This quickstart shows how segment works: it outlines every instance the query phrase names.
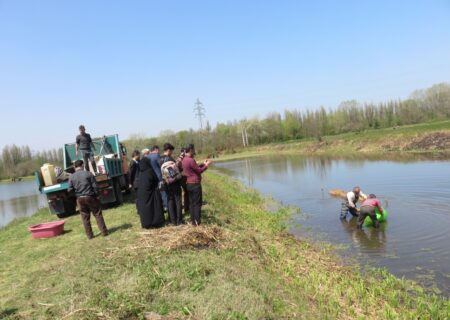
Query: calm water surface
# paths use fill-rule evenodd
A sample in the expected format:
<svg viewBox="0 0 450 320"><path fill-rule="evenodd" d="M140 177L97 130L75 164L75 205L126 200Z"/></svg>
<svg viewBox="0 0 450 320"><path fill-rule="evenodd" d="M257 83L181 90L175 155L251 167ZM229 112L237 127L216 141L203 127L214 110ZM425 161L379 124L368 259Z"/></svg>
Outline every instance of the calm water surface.
<svg viewBox="0 0 450 320"><path fill-rule="evenodd" d="M361 262L370 266L385 267L397 276L414 279L426 286L438 288L443 295L450 295L450 161L422 161L405 163L390 161L342 160L319 158L304 158L297 156L278 156L254 158L218 163L216 166L266 195L271 196L285 204L301 207L301 213L294 215L291 230L295 235L313 235L317 239L327 241L347 247L342 252L345 257L355 257ZM330 196L327 191L337 188L349 190L355 185L360 185L364 193L375 193L389 212L388 222L382 225L381 229L366 228L362 231L356 230L356 219L339 220L340 200Z"/></svg>
<svg viewBox="0 0 450 320"><path fill-rule="evenodd" d="M0 184L0 228L6 225L16 218L34 215L38 209L46 206L46 198L40 194L34 181L25 181L23 182L19 182L8 184Z"/></svg>

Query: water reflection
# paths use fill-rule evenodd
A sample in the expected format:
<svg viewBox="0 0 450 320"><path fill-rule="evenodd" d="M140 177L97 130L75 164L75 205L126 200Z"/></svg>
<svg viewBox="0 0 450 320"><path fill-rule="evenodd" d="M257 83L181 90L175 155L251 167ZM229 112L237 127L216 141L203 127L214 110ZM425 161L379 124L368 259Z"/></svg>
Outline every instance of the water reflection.
<svg viewBox="0 0 450 320"><path fill-rule="evenodd" d="M253 186L253 172L252 163L249 159L245 159L246 171L246 175L248 179L247 178L247 183L249 186Z"/></svg>
<svg viewBox="0 0 450 320"><path fill-rule="evenodd" d="M385 229L387 224L381 224L379 229L369 228L364 228L361 230L357 229L357 217L353 217L349 220L339 219L344 231L348 234L349 240L357 246L364 252L375 252L382 255L386 253L385 246L387 239Z"/></svg>
<svg viewBox="0 0 450 320"><path fill-rule="evenodd" d="M328 173L332 171L337 162L342 163L349 169L356 169L364 167L367 160L361 160L363 159L341 160L327 156L315 157L303 157L292 155L282 156L284 161L277 161L281 156L269 156L266 158L272 162L276 162L276 165L267 167L265 166L258 166L259 173L265 174L270 173L279 173L289 176L296 171L306 171L314 172L320 180L324 181L328 174ZM258 158L252 158L250 159L245 159L246 166L250 166L253 164L258 165Z"/></svg>
<svg viewBox="0 0 450 320"><path fill-rule="evenodd" d="M44 196L40 195L37 191L36 184L32 181L28 181L11 184L6 184L0 185L0 227L5 226L13 220L17 218L34 215L38 209L46 206L46 200Z"/></svg>

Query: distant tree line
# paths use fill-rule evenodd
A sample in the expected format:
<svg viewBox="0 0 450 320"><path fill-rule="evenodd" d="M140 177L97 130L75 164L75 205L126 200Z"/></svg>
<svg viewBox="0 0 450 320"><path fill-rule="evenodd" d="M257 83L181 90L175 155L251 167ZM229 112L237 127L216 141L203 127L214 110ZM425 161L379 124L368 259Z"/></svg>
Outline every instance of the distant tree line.
<svg viewBox="0 0 450 320"><path fill-rule="evenodd" d="M61 166L63 162L63 154L62 149L55 149L36 152L32 152L29 146L19 146L12 144L14 145L7 145L2 149L0 161L0 178L3 179L8 178L13 179L25 176L32 175L43 163L50 163Z"/></svg>
<svg viewBox="0 0 450 320"><path fill-rule="evenodd" d="M163 131L158 137L148 138L143 135L134 135L124 142L128 149L141 149L155 144L160 145L168 141L179 147L194 142L201 153L231 152L240 147L305 138L315 138L320 141L324 135L333 135L350 132L358 132L369 129L377 129L417 123L450 119L450 83L440 83L426 89L414 91L408 99L387 101L383 103L360 103L355 100L344 101L334 110L327 110L323 107L313 111L285 110L281 113L273 112L262 118L257 117L222 123L218 123L214 129L207 123L206 128L202 130Z"/></svg>
<svg viewBox="0 0 450 320"><path fill-rule="evenodd" d="M179 148L189 143L195 143L198 152L205 154L214 154L220 152L232 152L237 148L268 143L307 138L314 138L320 141L323 136L351 132L359 132L365 130L391 127L424 122L450 119L450 83L440 83L427 89L414 91L407 100L394 100L383 103L360 103L355 100L344 101L334 110L327 110L323 107L313 111L285 110L281 113L273 112L262 118L257 117L217 124L214 129L208 122L203 130L185 130L179 131L165 130L157 137L147 137L141 133L133 135L123 142L129 151L155 145L162 146L165 142L169 142ZM48 162L53 164L62 166L63 158L63 149L56 149L32 153L28 145L20 147L13 145L3 147L0 162L0 178L12 178L30 175L43 164Z"/></svg>

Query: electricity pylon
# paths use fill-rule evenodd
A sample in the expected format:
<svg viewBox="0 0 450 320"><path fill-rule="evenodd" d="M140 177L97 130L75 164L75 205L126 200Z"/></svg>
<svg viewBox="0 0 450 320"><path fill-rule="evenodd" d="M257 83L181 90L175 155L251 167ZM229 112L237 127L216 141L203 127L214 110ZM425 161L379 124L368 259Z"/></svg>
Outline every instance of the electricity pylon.
<svg viewBox="0 0 450 320"><path fill-rule="evenodd" d="M198 118L200 126L200 130L203 130L203 118L205 115L205 108L203 107L203 103L197 97L197 100L194 105L194 113L197 118Z"/></svg>

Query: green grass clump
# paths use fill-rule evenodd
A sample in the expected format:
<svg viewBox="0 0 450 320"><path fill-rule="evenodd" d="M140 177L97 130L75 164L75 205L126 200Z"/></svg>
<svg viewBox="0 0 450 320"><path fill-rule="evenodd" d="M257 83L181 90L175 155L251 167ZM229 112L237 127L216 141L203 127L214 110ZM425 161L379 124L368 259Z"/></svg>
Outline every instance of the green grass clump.
<svg viewBox="0 0 450 320"><path fill-rule="evenodd" d="M367 275L362 275L355 266L342 266L330 250L293 238L285 230L285 222L291 210L280 206L275 212L267 212L265 201L256 192L246 189L242 185L216 173L208 172L204 181L205 198L209 203L204 209L204 223L221 229L226 236L219 240L220 245L201 248L174 248L164 244L158 236L158 231L150 234L141 230L134 205L130 203L104 212L106 222L112 234L104 238L100 236L89 242L85 237L80 217L74 216L66 219L66 234L57 238L33 240L26 229L28 225L52 219L47 210L42 210L32 217L18 220L0 231L0 318L13 319L143 319L144 312L155 312L169 319L445 319L449 317L449 302L445 299L425 293L420 287L409 281L399 280L384 270L376 270Z"/></svg>

